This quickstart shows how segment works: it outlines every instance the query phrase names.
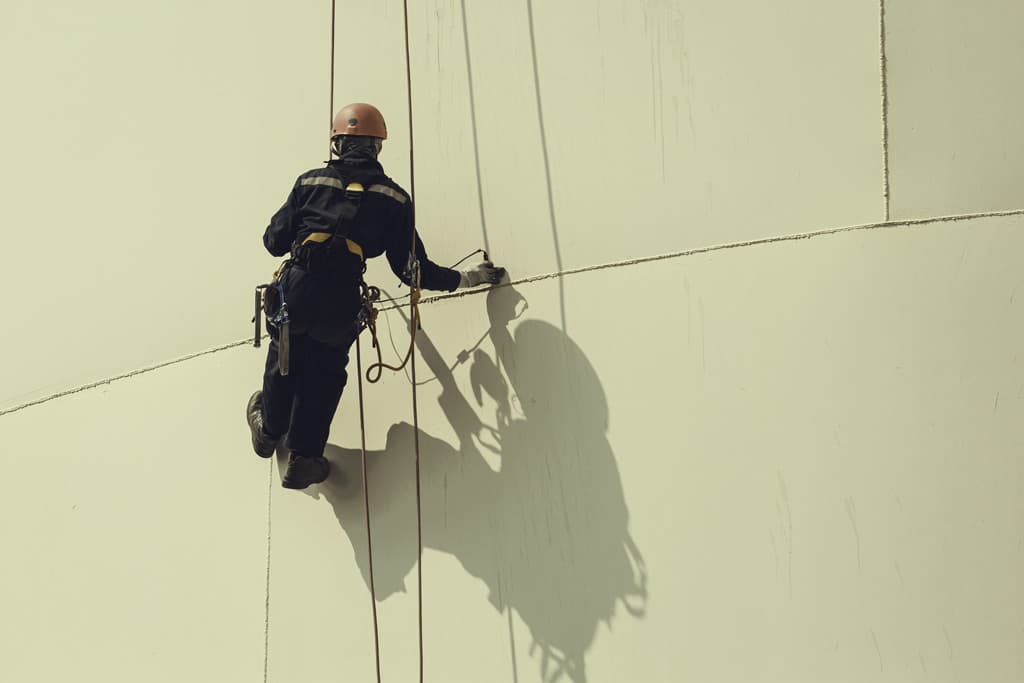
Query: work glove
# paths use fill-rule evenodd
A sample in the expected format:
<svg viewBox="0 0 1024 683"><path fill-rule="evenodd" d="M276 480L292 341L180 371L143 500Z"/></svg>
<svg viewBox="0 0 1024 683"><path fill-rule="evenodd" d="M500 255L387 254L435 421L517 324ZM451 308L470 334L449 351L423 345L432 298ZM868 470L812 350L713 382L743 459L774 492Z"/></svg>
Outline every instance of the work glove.
<svg viewBox="0 0 1024 683"><path fill-rule="evenodd" d="M461 280L459 286L460 289L474 287L484 284L494 285L500 282L506 273L505 269L501 267L496 267L491 261L485 261L471 270L460 272Z"/></svg>

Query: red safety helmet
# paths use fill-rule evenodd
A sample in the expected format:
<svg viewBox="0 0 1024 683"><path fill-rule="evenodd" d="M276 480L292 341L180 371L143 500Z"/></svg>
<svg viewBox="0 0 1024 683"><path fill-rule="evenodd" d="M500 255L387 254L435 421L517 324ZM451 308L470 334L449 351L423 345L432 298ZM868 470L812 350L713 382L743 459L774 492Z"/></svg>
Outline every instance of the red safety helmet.
<svg viewBox="0 0 1024 683"><path fill-rule="evenodd" d="M381 113L375 106L364 103L353 103L344 107L335 115L332 125L331 139L333 140L339 136L358 136L373 137L386 140L387 136L386 123Z"/></svg>

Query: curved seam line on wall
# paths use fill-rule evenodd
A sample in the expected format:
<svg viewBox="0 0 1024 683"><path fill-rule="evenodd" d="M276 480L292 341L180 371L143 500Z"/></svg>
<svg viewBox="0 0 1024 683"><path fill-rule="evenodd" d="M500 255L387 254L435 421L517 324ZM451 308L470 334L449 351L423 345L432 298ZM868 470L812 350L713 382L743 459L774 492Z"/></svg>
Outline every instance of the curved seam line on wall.
<svg viewBox="0 0 1024 683"><path fill-rule="evenodd" d="M142 368L131 372L101 380L60 392L4 410L0 410L0 417L12 413L60 398L86 391L121 380L127 379L166 367L247 344L252 344L251 338L245 340L234 342Z"/></svg>
<svg viewBox="0 0 1024 683"><path fill-rule="evenodd" d="M1024 215L1024 209L1011 210L889 221L831 228L808 232L699 247L657 255L601 264L528 277L492 287L445 294L423 298L419 304L432 303L486 293L493 289L537 282L570 275L642 264L732 249L803 240L844 233L884 229L916 227L942 223ZM198 358L253 343L251 337L246 339L229 343L71 389L0 411L0 417L54 400ZM380 308L381 312L397 309L405 297L390 300L396 305Z"/></svg>
<svg viewBox="0 0 1024 683"><path fill-rule="evenodd" d="M564 276L607 269L623 267L707 253L784 242L803 240L842 233L905 227L917 227L931 224L957 222L988 218L1024 215L1024 209L957 215L853 225L794 234L700 247L675 252L577 268L555 273L533 276L495 286L493 289L521 284L531 283ZM486 288L422 298L420 303L430 303L485 293L492 288ZM382 312L398 308L400 299L395 299L396 305L381 309Z"/></svg>

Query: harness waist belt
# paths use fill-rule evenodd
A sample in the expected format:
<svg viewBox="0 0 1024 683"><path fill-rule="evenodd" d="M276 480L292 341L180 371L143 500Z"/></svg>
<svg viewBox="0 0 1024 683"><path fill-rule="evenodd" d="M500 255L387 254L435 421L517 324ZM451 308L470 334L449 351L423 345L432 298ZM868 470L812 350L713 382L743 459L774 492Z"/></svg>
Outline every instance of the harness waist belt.
<svg viewBox="0 0 1024 683"><path fill-rule="evenodd" d="M319 243L323 243L335 236L331 233L325 232L313 232L302 241L302 245L310 242ZM360 259L365 261L365 257L361 246L357 243L345 237L345 242L347 247L350 252L358 256Z"/></svg>

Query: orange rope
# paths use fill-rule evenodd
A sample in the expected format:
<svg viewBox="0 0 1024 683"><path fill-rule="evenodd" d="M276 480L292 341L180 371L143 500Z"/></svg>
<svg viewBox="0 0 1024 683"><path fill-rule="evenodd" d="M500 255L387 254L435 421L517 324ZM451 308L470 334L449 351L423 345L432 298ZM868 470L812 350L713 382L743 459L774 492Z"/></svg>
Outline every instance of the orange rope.
<svg viewBox="0 0 1024 683"><path fill-rule="evenodd" d="M382 350L377 336L376 325L376 310L370 312L367 321L367 326L370 331L373 346L376 350L377 356L377 361L369 366L366 371L366 380L371 383L376 383L380 381L384 368L397 372L402 371L410 361L413 356L416 336L420 320L418 306L420 295L420 289L413 287L411 298L416 301L411 306L411 318L412 322L409 346L401 362L396 366L384 363L382 359ZM371 306L376 300L370 302Z"/></svg>

